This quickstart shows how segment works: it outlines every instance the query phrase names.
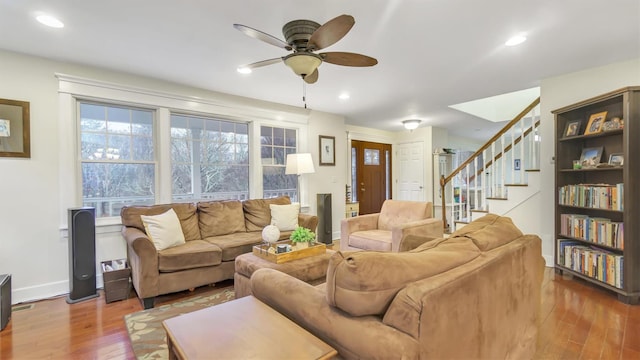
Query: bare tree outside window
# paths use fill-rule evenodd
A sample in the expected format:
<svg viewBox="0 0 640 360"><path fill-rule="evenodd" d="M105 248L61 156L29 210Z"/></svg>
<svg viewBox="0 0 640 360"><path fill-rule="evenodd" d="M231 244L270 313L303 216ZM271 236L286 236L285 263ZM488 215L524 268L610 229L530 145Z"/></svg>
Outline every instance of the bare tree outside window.
<svg viewBox="0 0 640 360"><path fill-rule="evenodd" d="M85 102L80 102L79 107L80 139L80 150L82 177L82 193L83 205L95 207L97 217L119 216L121 207L126 205L155 203L155 164L153 119L155 113L151 110L131 107Z"/></svg>
<svg viewBox="0 0 640 360"><path fill-rule="evenodd" d="M293 129L289 129L265 126L261 126L261 156L263 175L263 193L265 198L275 197L283 195L287 195L291 198L292 202L299 202L297 183L297 175L285 175L286 155L297 152L297 131Z"/></svg>

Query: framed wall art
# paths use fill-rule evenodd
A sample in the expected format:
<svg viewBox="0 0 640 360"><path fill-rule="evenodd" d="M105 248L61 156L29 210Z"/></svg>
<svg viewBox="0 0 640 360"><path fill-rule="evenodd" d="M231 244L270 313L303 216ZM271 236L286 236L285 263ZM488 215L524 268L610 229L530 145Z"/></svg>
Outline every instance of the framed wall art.
<svg viewBox="0 0 640 360"><path fill-rule="evenodd" d="M30 158L30 119L29 102L14 100L0 99L0 157L17 157Z"/></svg>
<svg viewBox="0 0 640 360"><path fill-rule="evenodd" d="M607 111L597 113L590 116L589 120L585 129L584 134L585 135L595 134L601 132L607 115Z"/></svg>
<svg viewBox="0 0 640 360"><path fill-rule="evenodd" d="M331 136L327 136L319 135L319 166L335 166L335 137Z"/></svg>

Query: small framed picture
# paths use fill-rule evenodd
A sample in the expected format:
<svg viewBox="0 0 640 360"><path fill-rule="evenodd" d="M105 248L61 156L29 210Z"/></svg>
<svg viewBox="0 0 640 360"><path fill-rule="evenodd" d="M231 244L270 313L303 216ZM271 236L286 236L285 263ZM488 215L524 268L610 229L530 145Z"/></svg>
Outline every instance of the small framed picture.
<svg viewBox="0 0 640 360"><path fill-rule="evenodd" d="M331 136L327 136L319 135L319 147L320 157L319 166L335 166L335 137Z"/></svg>
<svg viewBox="0 0 640 360"><path fill-rule="evenodd" d="M584 135L596 134L602 131L604 123L606 119L607 111L598 113L594 114L593 113L590 117L584 132Z"/></svg>
<svg viewBox="0 0 640 360"><path fill-rule="evenodd" d="M603 124L603 131L611 131L621 129L623 125L622 120L618 117L613 117L613 118L607 121Z"/></svg>
<svg viewBox="0 0 640 360"><path fill-rule="evenodd" d="M595 168L599 164L602 155L603 147L593 147L589 148L584 148L581 155L580 159L580 163L583 168Z"/></svg>
<svg viewBox="0 0 640 360"><path fill-rule="evenodd" d="M576 120L574 121L570 121L566 123L563 135L563 137L570 137L580 135L582 121L580 120Z"/></svg>
<svg viewBox="0 0 640 360"><path fill-rule="evenodd" d="M609 157L608 164L614 166L622 166L624 162L624 154L622 153L611 153Z"/></svg>

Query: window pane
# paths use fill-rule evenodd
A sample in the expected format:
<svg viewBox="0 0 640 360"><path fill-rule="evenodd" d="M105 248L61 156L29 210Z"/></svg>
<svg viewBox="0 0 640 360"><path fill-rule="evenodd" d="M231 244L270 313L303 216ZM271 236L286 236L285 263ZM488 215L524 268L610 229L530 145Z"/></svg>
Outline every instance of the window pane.
<svg viewBox="0 0 640 360"><path fill-rule="evenodd" d="M152 138L148 137L136 137L131 138L133 139L133 160L141 160L152 161L154 157L154 153L153 144Z"/></svg>
<svg viewBox="0 0 640 360"><path fill-rule="evenodd" d="M275 147L273 150L274 152L274 163L280 165L285 165L284 157L285 159L284 152L284 148Z"/></svg>
<svg viewBox="0 0 640 360"><path fill-rule="evenodd" d="M286 129L285 136L286 142L285 142L287 147L296 147L296 130Z"/></svg>
<svg viewBox="0 0 640 360"><path fill-rule="evenodd" d="M132 110L132 133L135 135L142 135L151 136L153 129L153 117L151 111Z"/></svg>
<svg viewBox="0 0 640 360"><path fill-rule="evenodd" d="M248 198L249 169L248 128L247 124L242 124L231 121L193 117L185 115L171 115L172 132L182 136L182 130L173 127L176 125L184 126L191 136L185 137L172 136L172 169L174 173L173 186L173 200L195 199L244 199ZM236 134L237 129L242 129L245 134ZM238 139L244 139L241 146Z"/></svg>
<svg viewBox="0 0 640 360"><path fill-rule="evenodd" d="M273 128L273 145L280 146L284 146L284 129L280 128Z"/></svg>
<svg viewBox="0 0 640 360"><path fill-rule="evenodd" d="M80 103L79 119L81 132L80 138L83 205L96 207L97 217L119 216L121 206L133 204L153 204L155 200L155 174L153 128L153 111L96 104ZM132 129L136 133L145 136L132 136Z"/></svg>
<svg viewBox="0 0 640 360"><path fill-rule="evenodd" d="M272 137L273 128L264 126L262 126L261 129L261 144L266 145L273 145L273 135Z"/></svg>
<svg viewBox="0 0 640 360"><path fill-rule="evenodd" d="M136 204L151 204L155 202L154 188L155 180L153 164L132 164L110 163L82 163L83 192L83 205L88 206L96 206L97 216L119 216L122 206Z"/></svg>

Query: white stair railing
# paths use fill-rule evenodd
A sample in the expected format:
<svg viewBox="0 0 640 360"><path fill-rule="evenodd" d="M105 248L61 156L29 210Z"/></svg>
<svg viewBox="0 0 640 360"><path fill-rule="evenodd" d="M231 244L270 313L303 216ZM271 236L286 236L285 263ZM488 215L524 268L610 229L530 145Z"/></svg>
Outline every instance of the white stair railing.
<svg viewBox="0 0 640 360"><path fill-rule="evenodd" d="M451 226L458 222L467 222L471 220L471 212L475 210L488 211L487 198L507 198L507 185L520 184L526 184L525 170L539 168L539 147L538 143L539 109L540 98L537 98L469 158L463 160L459 167L447 176L443 175L440 180L442 208L442 215L446 232L452 230ZM452 204L449 208L444 204Z"/></svg>

